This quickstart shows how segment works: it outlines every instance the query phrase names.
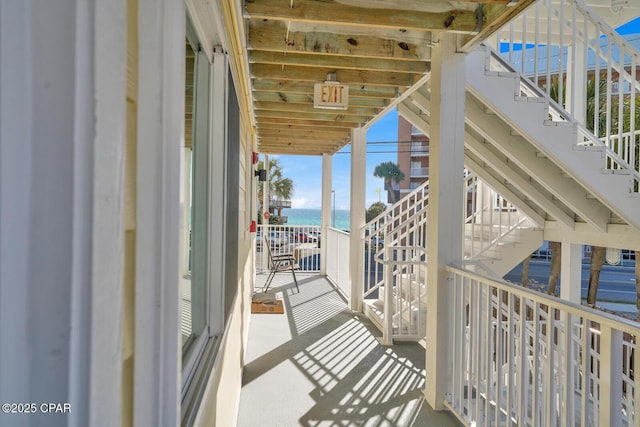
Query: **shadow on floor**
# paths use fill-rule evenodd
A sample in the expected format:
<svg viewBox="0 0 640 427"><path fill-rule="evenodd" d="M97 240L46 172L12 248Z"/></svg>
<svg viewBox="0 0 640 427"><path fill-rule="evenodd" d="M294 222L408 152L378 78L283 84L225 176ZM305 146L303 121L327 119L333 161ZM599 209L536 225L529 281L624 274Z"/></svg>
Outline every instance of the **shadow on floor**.
<svg viewBox="0 0 640 427"><path fill-rule="evenodd" d="M381 346L375 338L381 334L364 316L350 312L340 294L321 276L307 276L300 279L300 294L291 289L283 275L266 295L255 295L260 298L275 297L284 299L285 315L252 315L238 422L240 427L272 426L459 426L457 420L448 412L433 412L423 399L425 350L417 344L406 343L388 347Z"/></svg>

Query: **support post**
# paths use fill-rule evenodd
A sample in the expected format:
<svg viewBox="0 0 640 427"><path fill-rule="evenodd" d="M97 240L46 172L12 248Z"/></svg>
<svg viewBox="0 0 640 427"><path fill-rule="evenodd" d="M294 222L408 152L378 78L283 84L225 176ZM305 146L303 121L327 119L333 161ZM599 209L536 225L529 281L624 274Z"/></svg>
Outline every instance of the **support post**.
<svg viewBox="0 0 640 427"><path fill-rule="evenodd" d="M0 424L20 426L33 425L109 425L121 423L122 390L124 247L124 164L126 148L126 2L87 2L34 3L26 2L2 2L0 6L0 218L0 376L0 401L20 403L67 402L72 405L72 411L53 415L37 411L31 414L0 414Z"/></svg>
<svg viewBox="0 0 640 427"><path fill-rule="evenodd" d="M263 272L269 271L267 251L264 246L266 244L265 237L266 235L267 237L269 220L265 218L265 214L269 212L270 195L269 190L270 171L269 170L269 154L264 154L263 166L266 171L266 181L262 182L263 188L263 197L261 210L263 228L262 226L262 242L259 243L262 248L262 264Z"/></svg>
<svg viewBox="0 0 640 427"><path fill-rule="evenodd" d="M560 297L565 300L570 301L577 304L581 303L582 260L582 245L578 244L573 244L565 241L561 243L562 247L561 254L561 270Z"/></svg>
<svg viewBox="0 0 640 427"><path fill-rule="evenodd" d="M622 388L622 359L621 350L623 347L623 333L618 330L614 330L609 326L601 324L600 351L600 365L602 370L600 376L599 425L606 426L621 426Z"/></svg>
<svg viewBox="0 0 640 427"><path fill-rule="evenodd" d="M427 319L426 386L424 391L427 402L436 410L444 409L445 399L450 391L452 370L451 361L452 315L464 315L460 313L452 313L452 292L445 268L448 264L461 262L463 234L463 201L461 195L464 191L464 158L465 56L455 52L456 36L452 34L443 34L433 50L432 62L431 97L430 184L429 215L427 228L428 260L426 301L427 307Z"/></svg>
<svg viewBox="0 0 640 427"><path fill-rule="evenodd" d="M350 270L351 284L350 307L353 311L361 312L363 300L363 248L361 232L362 228L365 224L366 215L365 198L366 166L366 130L360 128L352 129L351 170L350 209Z"/></svg>
<svg viewBox="0 0 640 427"><path fill-rule="evenodd" d="M133 425L177 425L180 421L181 376L177 367L181 366L179 304L179 270L180 188L181 167L179 142L183 136L184 90L185 54L185 6L168 0L138 2L138 27L139 45L145 47L139 50L139 78L137 127L138 137L137 195L136 276L134 381L133 393L136 397Z"/></svg>
<svg viewBox="0 0 640 427"><path fill-rule="evenodd" d="M320 266L320 271L321 275L327 275L327 260L328 254L327 250L328 244L328 229L331 223L331 214L332 202L331 198L332 180L332 155L328 154L322 154L322 180L321 221L321 243Z"/></svg>

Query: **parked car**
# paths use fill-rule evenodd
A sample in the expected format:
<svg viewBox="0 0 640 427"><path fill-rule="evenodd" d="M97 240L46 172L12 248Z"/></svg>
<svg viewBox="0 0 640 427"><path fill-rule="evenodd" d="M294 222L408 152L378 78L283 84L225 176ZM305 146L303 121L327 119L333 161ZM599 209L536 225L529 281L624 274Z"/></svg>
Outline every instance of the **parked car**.
<svg viewBox="0 0 640 427"><path fill-rule="evenodd" d="M277 231L270 231L267 235L267 240L271 248L278 248L289 243L289 238L287 234L283 232Z"/></svg>
<svg viewBox="0 0 640 427"><path fill-rule="evenodd" d="M296 241L302 243L313 243L317 242L318 238L312 234L303 232L300 232L296 234Z"/></svg>
<svg viewBox="0 0 640 427"><path fill-rule="evenodd" d="M384 246L384 239L376 235L373 236L369 237L365 237L365 249L371 250L382 249Z"/></svg>

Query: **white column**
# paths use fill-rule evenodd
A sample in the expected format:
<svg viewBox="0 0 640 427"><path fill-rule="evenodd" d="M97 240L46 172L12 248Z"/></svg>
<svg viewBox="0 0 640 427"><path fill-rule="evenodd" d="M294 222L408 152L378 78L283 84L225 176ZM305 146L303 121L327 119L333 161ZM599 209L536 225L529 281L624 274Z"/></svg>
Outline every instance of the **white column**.
<svg viewBox="0 0 640 427"><path fill-rule="evenodd" d="M321 205L322 209L321 214L321 263L320 267L322 276L327 274L327 261L328 233L328 229L331 223L331 214L332 202L331 198L332 192L332 155L328 154L322 154L322 198Z"/></svg>
<svg viewBox="0 0 640 427"><path fill-rule="evenodd" d="M445 395L450 391L451 371L451 315L463 316L463 313L451 313L452 303L450 285L445 268L449 263L460 264L462 257L463 222L463 204L464 180L463 176L464 160L464 132L465 56L455 52L456 38L455 34L443 34L432 52L431 109L429 215L427 229L428 257L427 290L426 294L427 314L426 388L425 395L429 404L436 410L443 410Z"/></svg>
<svg viewBox="0 0 640 427"><path fill-rule="evenodd" d="M265 219L265 214L269 212L270 195L269 190L269 174L270 170L269 165L269 154L264 154L263 164L266 171L266 181L262 182L263 188L263 201L261 209L262 221L263 226L262 229L262 234L261 238L263 239L261 243L262 251L262 261L263 271L267 272L269 267L268 266L268 258L267 251L264 246L266 243L264 239L267 234L269 221L268 219Z"/></svg>
<svg viewBox="0 0 640 427"><path fill-rule="evenodd" d="M137 221L136 250L135 360L134 369L134 390L135 400L134 425L178 425L180 420L181 350L179 303L180 198L181 157L180 142L183 137L184 109L185 25L184 4L170 0L138 0L139 70L138 113Z"/></svg>
<svg viewBox="0 0 640 427"><path fill-rule="evenodd" d="M125 94L126 58L126 2L79 2L0 2L0 234L0 402L71 403L71 413L54 415L43 413L10 415L0 414L0 419L13 426L120 424L121 398L124 223Z"/></svg>
<svg viewBox="0 0 640 427"><path fill-rule="evenodd" d="M578 244L574 244L567 242L561 242L561 262L560 297L565 300L580 304L581 302L582 264L582 245Z"/></svg>
<svg viewBox="0 0 640 427"><path fill-rule="evenodd" d="M361 232L362 228L365 224L366 214L366 199L365 195L366 181L366 130L359 128L352 130L351 155L351 175L350 198L350 271L351 283L350 308L354 311L361 312L363 299L364 285L363 274L363 248Z"/></svg>

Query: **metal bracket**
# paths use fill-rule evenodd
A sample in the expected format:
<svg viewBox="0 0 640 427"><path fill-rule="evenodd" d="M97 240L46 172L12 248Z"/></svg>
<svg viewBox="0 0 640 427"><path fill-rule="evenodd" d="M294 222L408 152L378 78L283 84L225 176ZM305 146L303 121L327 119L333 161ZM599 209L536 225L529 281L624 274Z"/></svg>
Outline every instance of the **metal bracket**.
<svg viewBox="0 0 640 427"><path fill-rule="evenodd" d="M483 5L482 4L478 4L476 8L476 26L474 30L473 30L471 34L473 35L477 35L481 31L483 23L484 17Z"/></svg>

